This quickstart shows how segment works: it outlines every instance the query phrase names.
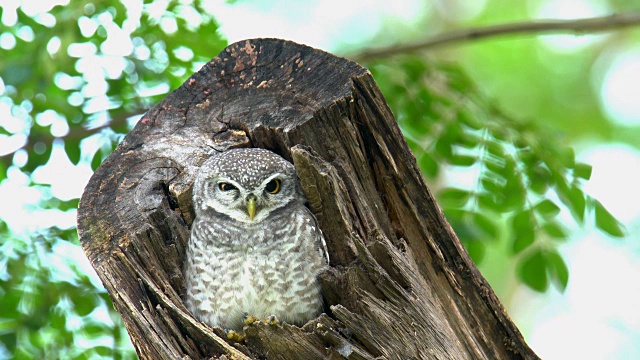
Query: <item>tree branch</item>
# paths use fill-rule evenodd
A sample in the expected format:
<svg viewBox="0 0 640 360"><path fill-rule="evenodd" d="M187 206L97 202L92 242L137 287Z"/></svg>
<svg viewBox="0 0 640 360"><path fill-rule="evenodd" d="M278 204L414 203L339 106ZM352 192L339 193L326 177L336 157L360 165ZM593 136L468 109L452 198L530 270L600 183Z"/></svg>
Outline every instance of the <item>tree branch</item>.
<svg viewBox="0 0 640 360"><path fill-rule="evenodd" d="M430 49L458 42L481 39L491 37L516 34L563 33L572 33L578 35L610 31L627 27L640 25L640 12L630 12L626 13L616 14L607 16L574 20L540 20L496 25L479 28L472 28L459 30L446 33L417 42L365 50L348 57L356 61L370 60L376 58L382 58L398 54Z"/></svg>

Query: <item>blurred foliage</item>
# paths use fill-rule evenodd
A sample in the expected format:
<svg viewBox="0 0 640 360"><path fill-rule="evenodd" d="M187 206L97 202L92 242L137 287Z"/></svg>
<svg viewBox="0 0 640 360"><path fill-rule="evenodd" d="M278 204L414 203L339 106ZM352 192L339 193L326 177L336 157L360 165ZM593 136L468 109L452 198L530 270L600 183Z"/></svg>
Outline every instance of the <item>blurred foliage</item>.
<svg viewBox="0 0 640 360"><path fill-rule="evenodd" d="M14 170L28 176L38 169L47 166L55 146L62 146L72 164L89 163L94 170L113 150L138 117L224 48L226 42L217 31L218 24L197 4L184 4L180 1L125 3L114 0L84 2L74 0L67 6L55 6L38 13L29 2L2 5L0 17L4 20L14 18L16 23L3 25L0 32L0 109L12 115L0 124L0 144L17 144L0 158L0 183ZM75 229L41 229L35 234L18 234L5 221L0 221L1 252L0 257L0 358L31 359L54 359L136 358L120 317L113 308L104 289L93 283L74 265L71 253L60 249L75 248L81 254ZM77 199L68 200L49 198L38 203L37 208L65 210L77 207ZM30 180L30 187L43 187ZM66 268L65 276L55 275Z"/></svg>
<svg viewBox="0 0 640 360"><path fill-rule="evenodd" d="M15 359L58 359L135 358L120 316L110 308L110 300L106 291L92 283L89 277L66 259L70 250L79 250L75 228L65 229L54 228L45 230L28 238L14 238L2 221L0 225L0 235L5 241L0 247L2 276L0 280L0 305L3 310L0 316L0 339L4 348L0 348L0 357L11 357Z"/></svg>
<svg viewBox="0 0 640 360"><path fill-rule="evenodd" d="M562 208L568 209L575 220L582 224L586 217L594 218L597 227L611 236L619 237L624 235L621 225L599 202L583 192L582 183L591 177L590 165L576 162L573 150L562 144L560 139L534 122L506 116L489 100L478 91L471 80L454 64L438 63L415 56L403 56L395 59L371 63L370 68L394 113L425 176L435 181L442 170L472 171L478 178L473 188L436 187L436 196L447 218L476 263L482 263L486 246L500 238L507 238L518 268L517 274L519 279L534 290L545 292L552 281L562 291L568 285L568 268L556 248L569 237L559 217Z"/></svg>
<svg viewBox="0 0 640 360"><path fill-rule="evenodd" d="M30 188L45 192L29 175L49 164L54 147L61 146L71 163L96 168L111 152L141 114L178 86L226 45L211 14L197 2L162 1L124 2L114 0L83 2L72 0L69 5L52 7L42 12L34 12L28 1L14 8L8 2L0 9L2 20L16 19L0 28L0 117L0 145L13 146L0 156L0 182L10 181L12 172L26 176ZM544 292L552 282L563 290L569 278L566 264L556 248L569 236L558 215L567 210L578 223L588 220L607 233L616 236L624 235L620 225L598 201L584 194L581 184L590 178L591 166L576 162L573 151L536 122L504 115L455 64L434 62L418 56L404 56L368 64L397 117L426 177L432 180L438 199L450 222L476 262L481 263L487 245L499 238L509 238L512 258L517 259L517 276L531 288ZM135 356L121 322L104 290L94 283L73 261L72 255L80 252L75 228L52 227L30 232L15 230L10 223L0 220L0 327L0 358L131 358ZM440 186L435 181L451 169L475 171L477 181L471 188ZM68 212L77 206L77 200L43 196L36 208Z"/></svg>
<svg viewBox="0 0 640 360"><path fill-rule="evenodd" d="M202 9L193 5L183 5L178 2L148 2L138 10L133 3L125 5L119 1L76 2L66 6L55 6L44 15L28 16L22 7L16 9L17 23L5 29L1 35L12 37L16 42L14 48L0 49L0 72L5 89L0 101L9 107L16 120L26 121L27 127L13 130L5 128L1 136L7 139L17 135L27 135L26 143L19 147L29 155L26 164L20 167L23 172L31 172L48 161L55 139L62 139L69 158L75 165L82 159L91 159L94 166L100 163L120 139L113 133L127 133L131 124L126 120L141 114L164 97L170 90L179 87L186 78L227 44L217 32L217 23ZM81 146L83 140L94 134L99 134L104 145L87 153ZM10 156L0 157L0 180L6 176L6 169L12 164ZM2 16L11 9L4 7Z"/></svg>
<svg viewBox="0 0 640 360"><path fill-rule="evenodd" d="M541 35L537 34L500 37L470 44L470 46L453 46L445 51L448 58L453 59L467 71L483 91L500 96L500 109L509 114L516 114L520 118L531 118L550 127L553 132L560 133L564 142L623 142L640 150L640 126L620 127L603 113L601 82L613 59L623 53L637 48L640 43L640 32L636 26L624 29L592 35L581 34L571 35ZM483 11L462 25L456 22L455 27L472 27L516 21L515 19L552 18L557 16L536 13L541 7L550 6L558 10L566 19L638 11L640 3L636 1L612 0L580 1L523 1L519 2L489 1ZM579 10L592 10L592 15L586 15Z"/></svg>

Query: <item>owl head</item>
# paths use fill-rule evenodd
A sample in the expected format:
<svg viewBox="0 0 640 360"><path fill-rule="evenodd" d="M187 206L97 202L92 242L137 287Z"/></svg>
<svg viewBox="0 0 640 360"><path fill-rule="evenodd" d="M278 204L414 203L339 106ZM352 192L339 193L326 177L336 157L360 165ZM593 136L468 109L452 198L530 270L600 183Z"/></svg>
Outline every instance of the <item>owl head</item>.
<svg viewBox="0 0 640 360"><path fill-rule="evenodd" d="M241 149L233 149L213 155L203 163L194 183L193 196L197 216L210 210L226 215L235 220L247 223L256 223L261 221L277 210L296 202L304 203L305 199L303 194L293 165L282 157L266 149L254 148L245 148Z"/></svg>

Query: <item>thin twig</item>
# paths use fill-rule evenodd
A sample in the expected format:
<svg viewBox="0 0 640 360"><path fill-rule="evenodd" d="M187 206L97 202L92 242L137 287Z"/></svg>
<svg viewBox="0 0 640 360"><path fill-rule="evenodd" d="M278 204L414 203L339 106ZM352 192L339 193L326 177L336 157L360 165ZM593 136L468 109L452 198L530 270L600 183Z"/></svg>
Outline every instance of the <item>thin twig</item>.
<svg viewBox="0 0 640 360"><path fill-rule="evenodd" d="M640 25L640 12L629 12L600 17L572 20L540 20L503 24L478 28L463 29L442 34L419 42L396 45L374 49L365 50L348 57L359 61L392 56L398 54L429 49L458 42L481 39L490 37L525 33L529 34L548 33L571 33L581 35L589 33L595 33L615 30L621 28Z"/></svg>

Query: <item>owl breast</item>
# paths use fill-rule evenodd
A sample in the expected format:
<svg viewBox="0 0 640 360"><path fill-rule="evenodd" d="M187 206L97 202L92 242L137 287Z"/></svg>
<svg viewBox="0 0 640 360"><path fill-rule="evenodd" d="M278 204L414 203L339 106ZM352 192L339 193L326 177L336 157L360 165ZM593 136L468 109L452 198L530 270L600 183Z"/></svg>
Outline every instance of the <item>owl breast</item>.
<svg viewBox="0 0 640 360"><path fill-rule="evenodd" d="M212 326L219 325L225 328L238 330L242 328L243 315L247 313L262 318L274 315L281 321L299 325L317 316L323 307L317 276L325 263L321 241L321 234L311 213L302 205L296 208L281 212L276 212L261 222L250 224L222 219L223 215L213 215L195 219L187 251L185 274L187 284L186 305L198 319ZM264 226L267 220L271 226Z"/></svg>

